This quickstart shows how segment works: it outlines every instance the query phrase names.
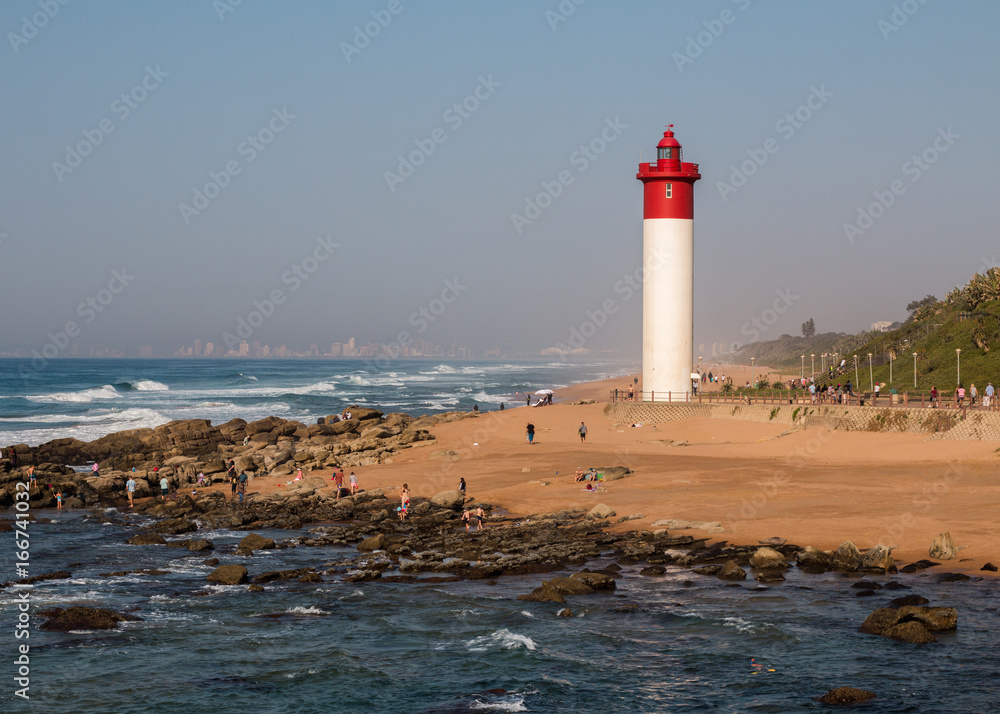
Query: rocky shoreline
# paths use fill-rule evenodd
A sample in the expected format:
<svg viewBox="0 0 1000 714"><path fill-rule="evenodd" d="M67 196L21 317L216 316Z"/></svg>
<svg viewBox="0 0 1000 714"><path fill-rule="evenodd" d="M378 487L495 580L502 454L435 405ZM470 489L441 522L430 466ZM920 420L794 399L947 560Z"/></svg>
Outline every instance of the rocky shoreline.
<svg viewBox="0 0 1000 714"><path fill-rule="evenodd" d="M153 493L152 478L166 476L176 491L196 483L198 474L222 475L230 458L240 470L284 476L299 468L350 467L390 462L393 455L416 442L434 439L427 428L438 423L476 417L464 412L417 418L352 406L351 419L308 426L274 417L250 423L238 419L214 428L205 420L175 421L160 427L121 432L87 443L62 438L36 447L16 446L19 464L0 477L0 505L13 505L18 481L26 481L26 468L32 464L42 487L32 491L31 509L51 506L56 489L62 492L67 507L89 507L97 520L136 526L136 533L126 541L130 546L183 548L216 568L207 580L262 591L280 582L371 581L406 583L498 578L580 568L569 577L554 577L518 599L565 604L570 597L615 590L623 566L639 566L638 575L653 578L664 575L668 566L687 567L694 576L724 580L734 587L752 576L760 588L780 583L791 566L809 574L842 572L857 597L873 596L879 590L908 590L897 578L885 583L864 580L864 576L914 572L941 565L929 559L898 566L884 545L862 550L848 541L832 552L789 544L778 538L747 546L679 533L693 524L669 521L668 528L621 531L611 528L614 512L603 505L512 518L490 504L481 504L489 514L486 528L466 534L460 515L467 502L462 492L442 492L431 498L414 498L405 523L396 518L396 500L380 488L337 498L323 478L308 478L267 494L252 494L242 505L219 491L205 490L193 497L181 492L165 502L149 499L124 514L123 481L134 476L139 497ZM926 599L907 595L874 612L860 631L915 643L934 642L933 632L958 626L954 609L925 607ZM356 548L356 555L292 570L256 571L252 557L259 550L334 546ZM268 529L298 530L311 525L309 533L277 542L252 532L236 546L217 546L197 532L215 529L254 531ZM70 465L99 459L101 474L77 473ZM937 582L970 580L964 573L940 573ZM34 581L72 577L68 570L34 577ZM594 570L583 567L589 562L610 557L615 562ZM223 562L228 555L251 559L244 565ZM158 519L139 526L136 515ZM100 621L116 625L115 619L101 613ZM10 530L12 523L0 521L0 529ZM568 607L558 614L573 615Z"/></svg>

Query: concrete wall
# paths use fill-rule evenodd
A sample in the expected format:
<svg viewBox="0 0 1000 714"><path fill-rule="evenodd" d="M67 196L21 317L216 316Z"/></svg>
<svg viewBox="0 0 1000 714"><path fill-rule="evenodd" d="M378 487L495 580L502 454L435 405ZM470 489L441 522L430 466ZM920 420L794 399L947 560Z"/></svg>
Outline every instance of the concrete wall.
<svg viewBox="0 0 1000 714"><path fill-rule="evenodd" d="M848 431L925 433L933 439L977 440L1000 441L1000 412L963 412L948 409L884 408L865 406L798 405L674 403L642 403L618 402L607 405L605 412L616 424L628 424L640 422L647 424L667 422L690 418L734 419L762 423L771 423L792 426L820 426Z"/></svg>

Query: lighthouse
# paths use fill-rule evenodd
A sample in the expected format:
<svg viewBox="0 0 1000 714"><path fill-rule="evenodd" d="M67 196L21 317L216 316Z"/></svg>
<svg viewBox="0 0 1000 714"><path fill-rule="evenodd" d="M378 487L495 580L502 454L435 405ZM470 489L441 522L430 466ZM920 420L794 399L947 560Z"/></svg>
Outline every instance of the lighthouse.
<svg viewBox="0 0 1000 714"><path fill-rule="evenodd" d="M656 162L640 163L636 178L643 183L643 397L654 400L683 400L692 390L693 344L693 242L694 184L701 178L697 164L682 162L682 146L676 139L670 124L657 147Z"/></svg>

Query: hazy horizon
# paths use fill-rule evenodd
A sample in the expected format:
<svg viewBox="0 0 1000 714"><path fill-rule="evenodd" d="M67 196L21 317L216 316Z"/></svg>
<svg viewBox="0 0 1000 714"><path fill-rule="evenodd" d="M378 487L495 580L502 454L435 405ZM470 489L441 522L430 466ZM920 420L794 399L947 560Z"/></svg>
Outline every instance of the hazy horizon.
<svg viewBox="0 0 1000 714"><path fill-rule="evenodd" d="M728 0L705 4L638 2L625 5L571 0L493 4L407 1L271 4L222 0L178 4L17 0L0 6L0 86L4 93L0 228L1 350L42 348L64 331L80 349L153 347L159 356L198 340L220 343L248 320L251 341L296 347L357 339L359 343L415 340L534 353L568 342L601 357L638 355L641 343L642 192L636 164L651 158L666 123L672 123L686 160L701 164L695 202L695 346L799 335L801 323L814 317L817 332L858 332L876 321L905 319L905 304L929 293L940 297L999 260L987 193L998 152L990 119L998 110L996 27L1000 8L990 3L855 2L799 4Z"/></svg>

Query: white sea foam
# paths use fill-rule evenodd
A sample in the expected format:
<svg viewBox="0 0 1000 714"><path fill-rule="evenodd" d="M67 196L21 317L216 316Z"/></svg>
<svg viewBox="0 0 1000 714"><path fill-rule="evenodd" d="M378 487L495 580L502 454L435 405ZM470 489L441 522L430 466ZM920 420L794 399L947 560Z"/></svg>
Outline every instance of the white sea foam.
<svg viewBox="0 0 1000 714"><path fill-rule="evenodd" d="M492 647L498 647L504 649L518 649L523 647L530 651L536 650L536 645L532 639L526 636L511 632L504 628L490 634L478 637L465 643L469 651L476 652L488 651Z"/></svg>
<svg viewBox="0 0 1000 714"><path fill-rule="evenodd" d="M315 616L328 615L329 613L314 606L302 607L304 606L295 606L285 610L285 613L299 615L311 615Z"/></svg>
<svg viewBox="0 0 1000 714"><path fill-rule="evenodd" d="M73 402L81 403L104 399L113 399L120 396L117 390L109 383L100 387L91 388L75 392L59 392L43 395L32 395L25 397L29 400L42 403Z"/></svg>
<svg viewBox="0 0 1000 714"><path fill-rule="evenodd" d="M511 698L494 701L487 701L475 700L470 705L470 709L475 710L490 711L513 712L524 712L528 710L524 703L524 697L519 695L513 695Z"/></svg>
<svg viewBox="0 0 1000 714"><path fill-rule="evenodd" d="M504 395L492 395L488 394L484 391L480 391L473 395L472 394L472 399L478 402L491 403L497 404L511 401L509 397Z"/></svg>
<svg viewBox="0 0 1000 714"><path fill-rule="evenodd" d="M136 391L168 391L169 387L163 383L152 380L144 379L139 379L141 380L129 381L129 382Z"/></svg>

